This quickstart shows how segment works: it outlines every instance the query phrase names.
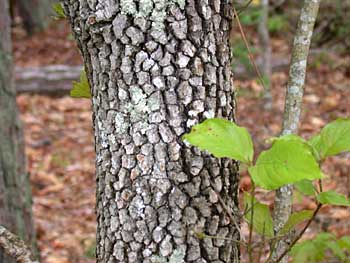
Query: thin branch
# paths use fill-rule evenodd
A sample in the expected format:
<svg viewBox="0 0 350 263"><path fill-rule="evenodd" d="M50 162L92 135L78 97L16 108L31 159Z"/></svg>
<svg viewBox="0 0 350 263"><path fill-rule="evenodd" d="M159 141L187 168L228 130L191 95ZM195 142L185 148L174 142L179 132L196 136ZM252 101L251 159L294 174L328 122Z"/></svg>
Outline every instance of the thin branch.
<svg viewBox="0 0 350 263"><path fill-rule="evenodd" d="M249 6L252 2L254 0L250 0L241 8L240 9L238 12L238 15L240 15L245 9L249 7Z"/></svg>
<svg viewBox="0 0 350 263"><path fill-rule="evenodd" d="M303 229L302 230L294 239L289 245L281 254L276 260L271 262L272 263L277 263L281 261L287 254L291 249L298 241L303 235L312 222L315 218L322 206L322 205L323 204L319 203L312 216L307 222Z"/></svg>
<svg viewBox="0 0 350 263"><path fill-rule="evenodd" d="M262 238L261 245L259 246L258 257L257 256L259 263L262 256L265 242L266 237L265 234L265 225L264 223L264 228Z"/></svg>
<svg viewBox="0 0 350 263"><path fill-rule="evenodd" d="M17 236L12 233L0 224L0 247L2 247L6 253L20 263L39 263L39 261L34 260L32 254L30 250L24 242Z"/></svg>
<svg viewBox="0 0 350 263"><path fill-rule="evenodd" d="M304 88L307 62L314 26L318 12L320 0L304 0L301 10L296 32L294 37L287 89L283 118L283 124L282 135L293 134L297 134L300 118ZM292 208L293 185L286 185L276 190L274 210L274 229L276 234L287 221L290 215ZM288 245L284 239L277 241L275 253L272 258L278 258L281 250L283 252ZM288 262L287 256L282 262Z"/></svg>
<svg viewBox="0 0 350 263"><path fill-rule="evenodd" d="M237 22L239 29L241 35L248 52L249 58L259 79L264 89L266 89L262 76L257 66L253 57L244 31L240 21L239 16L234 6L233 9L234 15L237 20Z"/></svg>
<svg viewBox="0 0 350 263"><path fill-rule="evenodd" d="M250 220L249 231L248 248L249 262L252 263L253 263L253 248L252 243L253 227L254 221L253 223L254 213L254 206L255 186L253 181L251 181L252 186L251 191L251 205Z"/></svg>

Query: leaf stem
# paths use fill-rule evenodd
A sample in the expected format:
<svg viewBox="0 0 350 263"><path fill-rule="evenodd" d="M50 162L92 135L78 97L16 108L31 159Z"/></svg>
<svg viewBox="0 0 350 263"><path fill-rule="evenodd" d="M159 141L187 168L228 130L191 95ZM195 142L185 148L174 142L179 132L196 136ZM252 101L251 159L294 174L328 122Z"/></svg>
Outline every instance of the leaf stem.
<svg viewBox="0 0 350 263"><path fill-rule="evenodd" d="M264 90L266 90L266 88L261 74L257 66L253 57L244 31L239 18L239 14L237 12L236 8L233 6L234 17L237 19L237 23L239 28L240 33L245 45L248 52L249 58L252 64L262 86L263 86Z"/></svg>
<svg viewBox="0 0 350 263"><path fill-rule="evenodd" d="M253 181L251 180L252 187L251 188L251 205L250 218L249 231L248 248L249 262L252 263L253 263L253 248L252 243L253 227L254 221L253 223L254 213L254 209L255 189L255 185Z"/></svg>

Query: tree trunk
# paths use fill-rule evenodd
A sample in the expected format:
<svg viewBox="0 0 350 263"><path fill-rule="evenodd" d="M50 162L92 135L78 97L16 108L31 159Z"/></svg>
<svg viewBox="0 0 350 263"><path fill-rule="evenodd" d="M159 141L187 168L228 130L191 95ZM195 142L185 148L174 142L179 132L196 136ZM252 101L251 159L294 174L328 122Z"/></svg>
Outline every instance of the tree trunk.
<svg viewBox="0 0 350 263"><path fill-rule="evenodd" d="M262 61L262 66L260 67L262 72L265 84L265 88L263 96L264 100L264 108L267 110L271 110L273 105L271 90L271 83L272 67L271 56L272 56L271 52L270 37L268 28L269 8L269 0L261 0L261 17L258 26L258 32L262 54L261 53Z"/></svg>
<svg viewBox="0 0 350 263"><path fill-rule="evenodd" d="M23 137L21 126L18 117L18 112L16 104L16 93L13 82L11 49L10 26L9 10L7 1L0 1L0 124L0 219L0 223L18 235L30 244L35 249L35 233L32 220L31 205L31 191L28 174L26 173ZM12 261L4 255L0 248L0 262L7 263Z"/></svg>
<svg viewBox="0 0 350 263"><path fill-rule="evenodd" d="M304 86L306 74L307 61L314 27L316 20L320 3L320 0L304 0L302 6L296 31L293 44L287 89L285 101L282 130L281 135L296 134L298 130L302 106L302 102L304 91ZM276 190L274 206L274 229L276 234L281 229L288 220L292 210L293 198L293 185L287 185ZM273 257L273 259L277 259L289 245L290 241L288 236L287 240L283 239L278 240ZM288 263L288 255L281 260L281 263Z"/></svg>
<svg viewBox="0 0 350 263"><path fill-rule="evenodd" d="M13 4L17 6L18 13L22 20L23 26L26 31L29 35L37 31L43 30L46 27L51 15L52 15L52 10L51 6L54 1L52 0L11 0Z"/></svg>
<svg viewBox="0 0 350 263"><path fill-rule="evenodd" d="M63 0L64 6L83 56L92 92L96 153L97 207L98 228L97 232L97 262L183 262L231 262L239 262L239 244L229 239L240 240L236 222L232 222L220 203L216 191L232 211L237 211L237 196L238 180L236 163L226 159L217 159L185 144L180 137L192 126L208 117L220 117L233 120L234 110L231 83L229 33L231 26L231 1L209 1L189 0L165 1L161 0L81 1ZM199 239L198 233L219 237Z"/></svg>

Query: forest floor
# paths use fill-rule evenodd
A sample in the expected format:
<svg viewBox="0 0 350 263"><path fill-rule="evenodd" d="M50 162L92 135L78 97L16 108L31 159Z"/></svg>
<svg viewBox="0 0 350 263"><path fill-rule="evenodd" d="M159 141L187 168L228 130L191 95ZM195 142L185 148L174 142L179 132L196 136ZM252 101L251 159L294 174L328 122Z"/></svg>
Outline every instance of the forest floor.
<svg viewBox="0 0 350 263"><path fill-rule="evenodd" d="M95 202L94 153L91 118L91 104L89 100L66 97L50 97L42 95L22 94L17 99L24 125L28 166L30 172L34 199L34 213L39 245L43 263L87 263L94 262L93 257L95 233L95 216L94 212ZM350 116L350 56L333 56L321 61L314 60L309 63L303 106L300 134L306 138L317 132L328 122L338 117ZM237 121L239 125L247 127L253 137L257 153L266 148L265 139L279 134L281 127L287 72L275 72L272 77L273 108L265 111L261 94L262 90L256 80L234 81L237 97ZM28 39L20 28L14 28L14 53L16 65L26 67L58 64L77 65L81 64L81 59L65 22L54 22L47 31L36 34ZM306 238L314 236L320 229L334 233L339 236L350 235L350 208L324 206L321 211L316 222L306 234ZM326 161L323 166L327 178L324 183L325 190L334 189L349 196L350 182L350 154L344 154ZM290 42L276 38L272 39L273 51L282 54L288 54ZM316 207L311 200L304 198L299 204L294 206L294 210L309 209ZM250 180L243 170L240 185L241 193L250 188ZM259 191L258 199L268 204L273 204L273 194Z"/></svg>

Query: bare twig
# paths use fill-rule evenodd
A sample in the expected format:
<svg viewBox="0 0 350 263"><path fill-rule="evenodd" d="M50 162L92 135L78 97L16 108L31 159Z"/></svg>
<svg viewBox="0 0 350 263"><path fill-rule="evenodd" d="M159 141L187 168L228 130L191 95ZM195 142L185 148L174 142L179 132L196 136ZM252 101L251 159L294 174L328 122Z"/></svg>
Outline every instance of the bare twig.
<svg viewBox="0 0 350 263"><path fill-rule="evenodd" d="M0 247L2 247L7 254L14 258L17 262L22 263L39 263L39 261L34 260L31 251L21 239L9 231L4 227L0 224Z"/></svg>
<svg viewBox="0 0 350 263"><path fill-rule="evenodd" d="M249 7L249 6L252 2L254 0L250 0L241 8L240 9L238 12L238 15L242 13L245 9Z"/></svg>
<svg viewBox="0 0 350 263"><path fill-rule="evenodd" d="M262 76L256 64L251 51L244 31L240 21L239 16L234 6L233 9L234 15L237 20L237 22L240 32L242 38L244 42L248 52L249 58L259 79L264 89L266 89Z"/></svg>

